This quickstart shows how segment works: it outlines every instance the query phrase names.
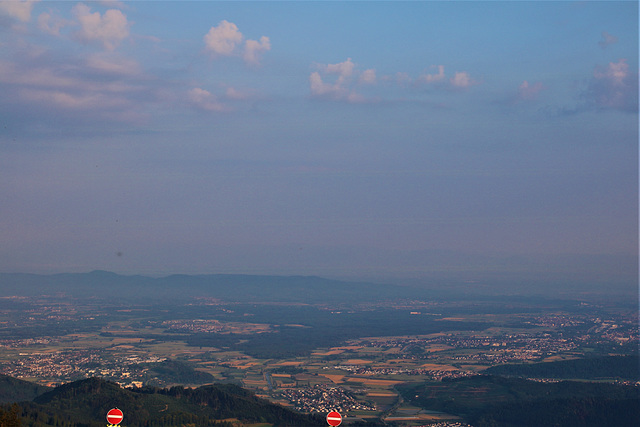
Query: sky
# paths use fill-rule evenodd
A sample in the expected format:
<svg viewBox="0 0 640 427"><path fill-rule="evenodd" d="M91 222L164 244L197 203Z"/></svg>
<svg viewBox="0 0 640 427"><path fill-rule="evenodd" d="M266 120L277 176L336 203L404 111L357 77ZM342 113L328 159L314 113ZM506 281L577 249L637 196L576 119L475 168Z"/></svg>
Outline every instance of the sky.
<svg viewBox="0 0 640 427"><path fill-rule="evenodd" d="M386 280L421 279L579 281L610 285L638 286L638 2L622 2L340 2L0 1L0 271L41 273L82 272L100 269L126 274L216 273L291 274Z"/></svg>

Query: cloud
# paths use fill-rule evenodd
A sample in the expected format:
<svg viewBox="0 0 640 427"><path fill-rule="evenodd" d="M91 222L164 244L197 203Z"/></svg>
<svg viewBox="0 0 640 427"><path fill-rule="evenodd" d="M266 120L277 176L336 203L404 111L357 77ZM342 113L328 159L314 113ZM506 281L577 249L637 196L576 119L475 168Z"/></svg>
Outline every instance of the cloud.
<svg viewBox="0 0 640 427"><path fill-rule="evenodd" d="M260 42L253 40L247 40L245 43L245 51L243 57L245 61L249 64L253 64L255 65L259 64L260 53L264 51L269 51L271 47L269 38L265 36L261 36Z"/></svg>
<svg viewBox="0 0 640 427"><path fill-rule="evenodd" d="M52 61L52 56L45 52L38 56L30 57L25 54L20 62L0 61L0 92L4 93L3 108L7 107L20 112L26 120L45 120L49 117L68 120L74 123L79 123L83 120L102 120L135 123L143 121L146 117L145 110L147 105L157 99L157 90L142 73L136 61L121 57L111 52L92 55L86 58L59 57Z"/></svg>
<svg viewBox="0 0 640 427"><path fill-rule="evenodd" d="M434 74L425 74L421 75L416 79L418 84L419 83L426 83L428 84L433 83L440 82L444 81L445 77L444 70L444 66L442 65L437 65L438 73Z"/></svg>
<svg viewBox="0 0 640 427"><path fill-rule="evenodd" d="M606 66L599 66L594 69L593 76L589 84L586 95L588 102L599 108L608 109L614 109L623 111L634 112L638 112L638 73L630 71L626 59L621 59L616 63L611 62Z"/></svg>
<svg viewBox="0 0 640 427"><path fill-rule="evenodd" d="M437 72L431 73L424 73L417 77L413 82L412 86L432 85L436 87L454 89L465 89L478 84L476 80L472 79L468 72L457 72L451 77L447 78L444 65L431 66L431 68L437 69ZM403 81L397 80L402 85L408 85L411 80L408 75L403 74Z"/></svg>
<svg viewBox="0 0 640 427"><path fill-rule="evenodd" d="M82 42L101 42L106 50L114 50L118 44L129 36L129 24L126 16L120 10L114 9L109 9L101 16L99 12L91 13L89 7L81 3L73 7L72 11L80 24L81 28L74 36Z"/></svg>
<svg viewBox="0 0 640 427"><path fill-rule="evenodd" d="M70 88L76 86L77 82L73 77L61 75L62 73L58 72L51 67L34 67L30 66L20 67L8 62L0 62L0 83L10 84L15 86L34 87L65 88Z"/></svg>
<svg viewBox="0 0 640 427"><path fill-rule="evenodd" d="M238 47L242 45L244 38L243 34L239 31L236 24L224 20L219 23L217 27L211 27L208 33L204 36L205 50L214 56L228 56L241 55L247 64L254 65L258 65L262 53L271 49L270 39L266 36L262 36L259 41L249 39L244 42L244 51L240 53Z"/></svg>
<svg viewBox="0 0 640 427"><path fill-rule="evenodd" d="M211 93L210 91L199 87L194 87L187 92L187 101L190 106L199 110L216 113L221 113L234 112L251 105L253 101L259 99L259 95L257 91L247 88L239 89L229 86L218 94Z"/></svg>
<svg viewBox="0 0 640 427"><path fill-rule="evenodd" d="M224 20L219 23L218 27L212 27L204 37L205 46L207 50L213 54L227 56L232 55L237 45L241 43L243 39L243 35L238 31L238 27L233 23Z"/></svg>
<svg viewBox="0 0 640 427"><path fill-rule="evenodd" d="M109 96L99 91L87 91L79 93L74 93L57 89L38 89L28 88L21 92L23 99L34 103L45 103L54 105L65 109L74 110L79 110L94 109L97 105L104 109L121 109L127 106L128 102L125 98Z"/></svg>
<svg viewBox="0 0 640 427"><path fill-rule="evenodd" d="M309 78L310 88L312 95L322 97L328 95L337 99L343 97L347 92L345 88L341 86L340 82L338 82L331 84L323 82L322 77L319 72L312 72Z"/></svg>
<svg viewBox="0 0 640 427"><path fill-rule="evenodd" d="M599 43L598 41L599 46L603 49L605 49L610 45L614 44L618 42L618 38L617 37L610 34L605 31L604 31L600 34L602 35L602 39Z"/></svg>
<svg viewBox="0 0 640 427"><path fill-rule="evenodd" d="M360 71L350 57L346 61L333 64L315 64L317 71L312 72L309 77L310 92L313 97L357 103L381 101L379 97L365 96L359 92L363 90L365 85L373 86L379 81L387 87L396 85L408 89L414 89L427 85L441 89L462 90L480 83L472 78L468 72L457 72L452 75L446 75L444 65L432 65L433 72L425 72L414 79L407 72L399 72L394 75L387 75L377 76L376 70L372 68Z"/></svg>
<svg viewBox="0 0 640 427"><path fill-rule="evenodd" d="M470 75L466 72L456 72L453 77L449 78L450 83L453 88L461 89L465 89L477 84L479 84L475 80L471 79Z"/></svg>
<svg viewBox="0 0 640 427"><path fill-rule="evenodd" d="M318 97L324 97L334 99L347 99L350 90L347 87L348 79L352 74L354 65L350 57L347 60L341 63L322 65L318 65L321 71L312 72L309 78L311 94ZM337 74L338 76L333 83L323 82L323 76L328 74Z"/></svg>
<svg viewBox="0 0 640 427"><path fill-rule="evenodd" d="M529 81L525 80L517 87L517 90L512 91L507 95L504 98L498 99L494 102L510 107L512 107L520 103L531 103L537 99L540 92L546 89L542 82L529 83Z"/></svg>
<svg viewBox="0 0 640 427"><path fill-rule="evenodd" d="M544 91L544 86L541 82L537 82L531 85L526 79L523 83L519 85L518 90L518 94L516 99L520 101L524 101L533 100L537 98L539 92Z"/></svg>
<svg viewBox="0 0 640 427"><path fill-rule="evenodd" d="M53 15L47 12L42 12L38 17L37 23L40 30L51 35L58 36L60 35L60 30L65 27L74 24L70 21L57 16Z"/></svg>
<svg viewBox="0 0 640 427"><path fill-rule="evenodd" d="M139 75L141 72L140 66L137 61L127 58L115 55L110 52L108 53L104 53L94 54L88 57L86 63L88 67L104 74L124 76L132 76Z"/></svg>
<svg viewBox="0 0 640 427"><path fill-rule="evenodd" d="M363 71L361 75L360 74L359 82L362 84L375 84L376 82L376 73L375 69L370 69Z"/></svg>
<svg viewBox="0 0 640 427"><path fill-rule="evenodd" d="M0 13L10 17L18 20L24 23L29 22L31 18L31 14L33 6L37 1L0 1Z"/></svg>
<svg viewBox="0 0 640 427"><path fill-rule="evenodd" d="M367 83L375 83L375 70L371 69L365 71L361 73L357 73L355 69L355 65L349 57L346 61L334 64L315 64L319 71L312 72L309 79L311 95L314 97L358 103L374 101L356 92L353 88L354 80ZM338 76L332 79L330 78L334 75Z"/></svg>
<svg viewBox="0 0 640 427"><path fill-rule="evenodd" d="M325 73L330 74L338 74L342 80L343 79L349 77L353 74L353 70L355 66L350 57L347 60L341 63L332 64L328 64L322 68L324 68Z"/></svg>
<svg viewBox="0 0 640 427"><path fill-rule="evenodd" d="M208 111L219 112L223 112L229 110L223 104L219 102L216 96L212 94L208 91L201 88L194 88L188 91L188 98L191 103L196 107L203 110Z"/></svg>
<svg viewBox="0 0 640 427"><path fill-rule="evenodd" d="M245 90L239 90L232 87L228 87L225 92L225 98L232 100L245 100L253 98L255 95L253 91Z"/></svg>

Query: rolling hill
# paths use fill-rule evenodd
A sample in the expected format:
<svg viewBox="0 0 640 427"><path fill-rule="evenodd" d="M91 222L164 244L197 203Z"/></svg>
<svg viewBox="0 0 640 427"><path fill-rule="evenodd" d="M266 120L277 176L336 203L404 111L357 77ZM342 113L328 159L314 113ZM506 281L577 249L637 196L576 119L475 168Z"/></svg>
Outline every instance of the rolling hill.
<svg viewBox="0 0 640 427"><path fill-rule="evenodd" d="M274 426L305 426L324 425L323 417L300 414L257 397L250 392L234 385L226 384L207 385L194 389L178 386L167 389L154 388L132 389L125 389L114 383L97 378L89 378L60 386L40 394L31 401L18 402L23 425L33 427L60 425L71 427L104 427L106 414L109 409L117 407L123 411L124 415L123 425L128 427L149 426L208 425L226 426L262 423Z"/></svg>

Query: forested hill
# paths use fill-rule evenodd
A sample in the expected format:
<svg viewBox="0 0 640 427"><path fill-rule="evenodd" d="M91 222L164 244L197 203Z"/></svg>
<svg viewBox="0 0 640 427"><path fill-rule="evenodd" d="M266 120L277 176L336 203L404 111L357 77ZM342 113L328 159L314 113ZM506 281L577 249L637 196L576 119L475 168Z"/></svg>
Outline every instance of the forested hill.
<svg viewBox="0 0 640 427"><path fill-rule="evenodd" d="M147 426L210 425L231 426L230 420L234 419L244 424L264 423L276 426L320 426L325 424L323 417L300 414L256 397L254 394L234 385L226 384L209 385L194 389L175 387L169 389L147 388L130 390L122 388L118 385L98 378L92 378L69 383L42 394L30 402L18 402L21 409L18 414L22 419L22 426L36 427L56 425L71 427L105 427L107 410L117 407L123 411L124 415L123 425L128 427Z"/></svg>
<svg viewBox="0 0 640 427"><path fill-rule="evenodd" d="M397 386L404 398L413 404L427 410L439 411L463 416L474 427L601 427L605 426L628 427L636 427L640 418L640 392L637 387L596 382L563 381L548 383L488 375L479 375L470 377L446 380L439 383L407 384Z"/></svg>
<svg viewBox="0 0 640 427"><path fill-rule="evenodd" d="M90 273L43 275L0 273L0 297L13 296L30 296L64 294L77 298L88 297L132 302L137 301L149 302L167 300L183 300L198 297L208 297L234 302L281 302L326 303L331 301L358 302L415 296L417 289L400 286L360 282L348 282L312 276L279 276L218 274L208 275L175 275L159 278L134 275L128 276L102 271L95 271Z"/></svg>
<svg viewBox="0 0 640 427"><path fill-rule="evenodd" d="M596 357L581 359L529 364L521 364L499 365L487 369L484 373L495 375L535 378L570 379L593 379L610 378L634 381L640 381L640 359L638 355L616 356Z"/></svg>
<svg viewBox="0 0 640 427"><path fill-rule="evenodd" d="M30 382L18 379L5 375L0 374L0 404L14 402L31 400L40 395L50 390L48 387L41 386Z"/></svg>

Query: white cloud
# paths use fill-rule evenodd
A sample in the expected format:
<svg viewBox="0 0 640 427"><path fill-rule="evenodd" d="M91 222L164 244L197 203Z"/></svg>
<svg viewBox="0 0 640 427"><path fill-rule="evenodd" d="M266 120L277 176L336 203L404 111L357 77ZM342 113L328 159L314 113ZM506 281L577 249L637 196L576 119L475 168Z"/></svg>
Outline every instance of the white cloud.
<svg viewBox="0 0 640 427"><path fill-rule="evenodd" d="M347 60L341 63L333 64L327 64L324 68L325 72L329 74L339 74L340 78L344 79L351 76L353 72L355 65L349 57Z"/></svg>
<svg viewBox="0 0 640 427"><path fill-rule="evenodd" d="M241 43L243 39L243 35L238 31L238 27L233 23L224 20L219 23L218 27L212 27L204 37L205 47L210 52L217 55L232 55L237 45Z"/></svg>
<svg viewBox="0 0 640 427"><path fill-rule="evenodd" d="M332 97L339 98L345 95L347 92L345 88L341 87L340 83L331 84L323 82L322 77L319 72L312 72L309 78L310 88L312 95L317 96L322 96L331 95Z"/></svg>
<svg viewBox="0 0 640 427"><path fill-rule="evenodd" d="M634 112L638 112L638 73L630 71L626 59L621 59L616 63L611 62L606 67L600 66L595 68L587 93L588 100L600 108L608 108Z"/></svg>
<svg viewBox="0 0 640 427"><path fill-rule="evenodd" d="M43 91L61 91L78 94L102 93L120 96L120 94L132 94L144 89L139 83L133 83L124 78L134 74L134 70L138 71L136 62L128 59L102 58L98 56L92 56L83 64L71 65L73 64L39 66L19 65L12 63L0 61L0 83L8 84L19 90L26 89L37 89ZM109 74L109 78L105 79L105 74Z"/></svg>
<svg viewBox="0 0 640 427"><path fill-rule="evenodd" d="M604 49L608 47L609 45L614 44L618 42L618 38L617 37L610 34L605 31L604 30L601 34L602 36L602 40L598 43L600 47Z"/></svg>
<svg viewBox="0 0 640 427"><path fill-rule="evenodd" d="M470 76L467 72L456 72L449 80L452 87L460 89L464 89L476 84L477 84Z"/></svg>
<svg viewBox="0 0 640 427"><path fill-rule="evenodd" d="M60 61L43 63L40 57L26 58L22 63L16 62L0 61L0 92L11 92L10 102L13 108L24 109L26 116L45 117L53 115L62 119L77 120L112 120L120 122L139 122L146 119L146 105L156 100L157 89L149 85L147 80L141 78L141 73L136 62L110 52L90 56L85 59L64 58Z"/></svg>
<svg viewBox="0 0 640 427"><path fill-rule="evenodd" d="M72 11L80 23L81 29L75 34L76 38L83 42L92 42L96 41L102 43L105 48L112 51L120 42L129 36L129 24L126 16L120 10L114 9L109 9L101 16L99 12L91 13L89 7L81 3L73 7Z"/></svg>
<svg viewBox="0 0 640 427"><path fill-rule="evenodd" d="M212 94L208 91L200 88L194 88L188 91L188 98L191 103L198 108L203 110L217 112L223 112L228 110L223 104L219 102L216 96Z"/></svg>
<svg viewBox="0 0 640 427"><path fill-rule="evenodd" d="M359 80L360 83L365 84L375 84L376 82L376 73L375 69L367 69L361 73Z"/></svg>
<svg viewBox="0 0 640 427"><path fill-rule="evenodd" d="M271 49L270 39L265 36L261 36L260 41L252 40L246 40L244 44L244 50L241 54L238 47L242 45L244 38L243 34L239 31L236 24L224 20L219 23L217 27L211 27L208 33L204 36L205 50L215 56L228 56L241 55L247 64L254 65L258 65L262 53Z"/></svg>
<svg viewBox="0 0 640 427"><path fill-rule="evenodd" d="M362 95L356 92L353 88L355 81L362 83L375 83L375 70L371 69L358 73L354 64L350 57L346 61L334 64L315 64L319 71L312 72L309 79L311 95L315 97L345 101L352 103L372 102L375 99L369 99ZM337 77L329 77L329 76L337 75Z"/></svg>
<svg viewBox="0 0 640 427"><path fill-rule="evenodd" d="M437 70L436 72L420 74L413 83L414 86L429 85L440 88L459 89L465 89L477 84L479 83L470 77L469 72L455 72L453 76L448 77L445 71L445 65L434 65L430 67ZM403 79L398 79L398 83L405 86L412 81L406 74L402 74Z"/></svg>
<svg viewBox="0 0 640 427"><path fill-rule="evenodd" d="M18 20L22 22L29 22L31 18L31 14L34 4L38 1L18 1L14 0L10 1L4 0L0 2L0 13Z"/></svg>
<svg viewBox="0 0 640 427"><path fill-rule="evenodd" d="M601 67L594 69L594 77L597 79L606 81L610 84L615 87L621 87L625 85L625 80L629 74L629 68L626 59L621 59L616 63L609 63L607 67L603 69Z"/></svg>
<svg viewBox="0 0 640 427"><path fill-rule="evenodd" d="M259 64L260 53L264 51L269 51L271 48L270 41L268 37L262 36L259 42L254 40L247 40L245 43L245 51L243 56L245 61L249 64L253 64L255 65Z"/></svg>
<svg viewBox="0 0 640 427"><path fill-rule="evenodd" d="M332 74L339 74L333 83L324 82L322 75L317 71L312 73L309 78L311 95L321 97L326 97L334 99L347 99L349 92L347 86L349 78L353 72L354 64L349 57L346 61L336 64L318 65L323 75Z"/></svg>

